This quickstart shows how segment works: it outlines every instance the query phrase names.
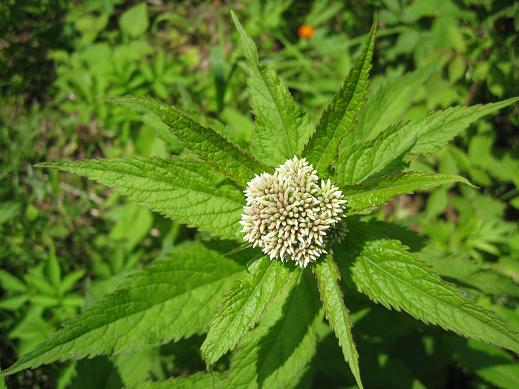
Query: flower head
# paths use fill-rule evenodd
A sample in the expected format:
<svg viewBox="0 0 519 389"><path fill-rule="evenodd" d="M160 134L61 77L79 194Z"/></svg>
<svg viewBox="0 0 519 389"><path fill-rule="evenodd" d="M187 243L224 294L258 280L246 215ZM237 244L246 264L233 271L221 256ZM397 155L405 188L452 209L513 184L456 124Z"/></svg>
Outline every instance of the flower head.
<svg viewBox="0 0 519 389"><path fill-rule="evenodd" d="M273 174L263 173L250 181L245 192L247 203L244 209L241 222L245 234L244 240L258 246L272 259L277 258L283 261L293 260L303 267L316 260L321 254L326 252L326 235L341 219L343 212L343 206L346 202L341 191L328 180L319 182L319 178L313 167L303 158L294 157L277 168Z"/></svg>
<svg viewBox="0 0 519 389"><path fill-rule="evenodd" d="M303 39L310 39L315 33L315 28L311 25L304 23L306 24L303 24L299 27L298 32L299 37Z"/></svg>

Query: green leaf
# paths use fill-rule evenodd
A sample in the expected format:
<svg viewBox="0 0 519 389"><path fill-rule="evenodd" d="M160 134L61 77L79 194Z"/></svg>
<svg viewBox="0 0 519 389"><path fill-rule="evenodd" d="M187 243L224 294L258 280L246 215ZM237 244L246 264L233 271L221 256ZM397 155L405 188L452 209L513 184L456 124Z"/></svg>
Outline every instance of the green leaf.
<svg viewBox="0 0 519 389"><path fill-rule="evenodd" d="M286 85L271 66L260 64L255 44L244 29L235 15L231 12L232 17L241 39L241 45L246 59L248 74L247 84L252 108L256 121L256 129L253 140L253 145L254 154L263 162L270 165L276 166L291 158L295 155L300 155L314 128L309 118L294 101Z"/></svg>
<svg viewBox="0 0 519 389"><path fill-rule="evenodd" d="M376 16L364 47L338 93L334 97L323 112L315 132L306 147L303 154L307 159L323 177L330 175L328 169L337 157L339 143L353 131L357 117L365 103L369 81L369 74L375 42L378 20Z"/></svg>
<svg viewBox="0 0 519 389"><path fill-rule="evenodd" d="M411 151L412 154L426 154L434 152L447 143L453 138L459 134L473 122L483 117L515 103L519 100L519 96L502 101L483 105L478 104L468 107L458 106L439 111L434 112L428 115L422 120L410 123L402 127L400 131L404 136L408 136L416 138L416 142Z"/></svg>
<svg viewBox="0 0 519 389"><path fill-rule="evenodd" d="M471 123L479 118L511 104L519 100L519 98L513 98L501 102L484 105L477 105L470 107L457 107L432 113L422 120L405 124L401 123L391 126L376 137L367 141L361 141L350 143L342 142L336 169L336 175L335 182L341 186L357 184L369 178L396 173L404 168L403 159L409 154L424 154L432 152L449 142L453 137L457 135Z"/></svg>
<svg viewBox="0 0 519 389"><path fill-rule="evenodd" d="M111 160L94 160L74 162L50 163L39 164L39 166L55 168L88 177L112 188L130 199L172 218L181 223L196 227L201 230L223 238L236 238L240 236L240 227L239 222L244 201L243 193L222 175L209 169L203 162L194 159L182 158L161 159L142 156L134 156Z"/></svg>
<svg viewBox="0 0 519 389"><path fill-rule="evenodd" d="M138 389L205 389L209 388L216 389L225 389L223 374L218 372L209 373L197 373L187 376L181 376L162 381L145 383L136 387Z"/></svg>
<svg viewBox="0 0 519 389"><path fill-rule="evenodd" d="M4 270L0 269L0 285L4 290L22 292L27 292L27 286L20 280L8 272Z"/></svg>
<svg viewBox="0 0 519 389"><path fill-rule="evenodd" d="M141 3L130 8L121 15L119 22L122 32L127 35L131 37L137 37L143 34L147 29L149 25L147 7L146 3Z"/></svg>
<svg viewBox="0 0 519 389"><path fill-rule="evenodd" d="M29 295L27 294L22 294L24 295L20 295L4 298L0 300L0 309L4 310L8 310L15 311L20 309L29 299Z"/></svg>
<svg viewBox="0 0 519 389"><path fill-rule="evenodd" d="M5 382L5 378L2 376L0 376L0 389L7 389L7 386ZM1 365L0 367L0 374L1 372Z"/></svg>
<svg viewBox="0 0 519 389"><path fill-rule="evenodd" d="M208 334L201 348L202 356L208 365L212 365L223 355L228 351L233 349L240 340L260 319L272 299L276 296L286 283L290 272L289 268L280 261L271 260L267 257L262 257L250 266L249 270L235 287L228 293L223 301L218 307L210 322Z"/></svg>
<svg viewBox="0 0 519 389"><path fill-rule="evenodd" d="M322 313L318 293L310 272L296 269L283 292L274 299L257 327L246 335L232 355L230 372L225 387L240 388L292 388L297 386L307 370L316 350L316 326L322 319Z"/></svg>
<svg viewBox="0 0 519 389"><path fill-rule="evenodd" d="M462 286L466 286L477 289L486 294L498 296L509 296L519 298L519 285L506 275L496 272L492 267L485 263L479 263L469 258L457 256L446 256L429 249L419 254L419 258L430 264L434 271L441 275L441 276L450 280L454 280Z"/></svg>
<svg viewBox="0 0 519 389"><path fill-rule="evenodd" d="M414 72L405 75L388 82L377 90L376 92L369 96L365 109L360 113L358 125L352 135L354 140L367 140L375 137L381 132L390 126L401 120L402 116L407 110L415 96L426 81L432 74L438 66L438 62L436 61L420 68Z"/></svg>
<svg viewBox="0 0 519 389"><path fill-rule="evenodd" d="M314 264L313 268L316 278L325 314L337 338L342 349L345 360L348 362L359 388L363 389L358 360L358 355L351 331L352 326L349 312L344 303L342 291L338 283L340 276L339 270L333 258L332 254L328 254L325 258L318 261Z"/></svg>
<svg viewBox="0 0 519 389"><path fill-rule="evenodd" d="M354 185L362 182L370 178L374 178L398 172L404 168L403 158L408 154L416 142L416 138L410 135L403 134L401 131L402 124L397 124L380 133L376 138L365 142L358 142L344 146L340 153L336 166L336 174L333 181L340 186Z"/></svg>
<svg viewBox="0 0 519 389"><path fill-rule="evenodd" d="M347 205L346 214L354 214L369 211L376 207L381 206L394 196L413 192L417 190L425 190L440 185L450 184L456 182L460 182L470 186L470 183L463 177L455 175L446 175L430 173L417 173L413 172L390 176L384 176L376 180L353 186L348 186L341 188L348 202Z"/></svg>
<svg viewBox="0 0 519 389"><path fill-rule="evenodd" d="M476 374L497 388L515 388L519 387L519 365L512 355L498 348L482 343L471 340L466 343L454 349L454 354L460 365L465 369Z"/></svg>
<svg viewBox="0 0 519 389"><path fill-rule="evenodd" d="M54 288L59 290L61 282L61 269L58 261L56 255L54 246L53 244L50 248L48 257L47 268L48 277Z"/></svg>
<svg viewBox="0 0 519 389"><path fill-rule="evenodd" d="M405 311L414 317L426 323L435 324L464 336L506 348L519 353L519 336L505 325L490 312L468 299L462 297L462 292L442 280L420 261L414 258L400 242L395 240L374 240L366 242L360 253L357 257L351 270L353 280L359 290L367 295L374 301L382 304L388 308Z"/></svg>
<svg viewBox="0 0 519 389"><path fill-rule="evenodd" d="M192 243L179 246L164 259L155 261L150 267L129 277L116 291L108 295L79 316L64 324L62 329L50 335L45 341L23 356L3 373L12 374L23 369L70 358L81 358L104 354L115 354L132 351L149 345L157 345L206 331L207 323L223 293L244 269L240 264L199 243Z"/></svg>
<svg viewBox="0 0 519 389"><path fill-rule="evenodd" d="M212 129L204 127L170 105L163 104L153 99L146 97L124 97L122 98L112 98L108 101L123 103L136 104L149 110L157 115L169 127L172 132L184 145L217 170L235 181L240 185L244 187L255 175L267 171L266 167Z"/></svg>

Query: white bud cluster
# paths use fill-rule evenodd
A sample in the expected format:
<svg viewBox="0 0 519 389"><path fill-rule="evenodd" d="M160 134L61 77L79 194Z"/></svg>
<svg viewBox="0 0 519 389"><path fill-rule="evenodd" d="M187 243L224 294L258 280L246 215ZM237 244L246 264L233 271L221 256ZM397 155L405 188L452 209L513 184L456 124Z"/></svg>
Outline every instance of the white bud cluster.
<svg viewBox="0 0 519 389"><path fill-rule="evenodd" d="M341 191L328 180L319 182L319 178L313 167L303 158L294 157L277 168L273 174L263 173L250 181L245 192L247 203L244 209L241 221L245 235L244 240L258 246L272 259L277 258L283 261L294 260L302 267L306 267L309 263L315 261L321 254L326 252L326 235L329 229L337 224L341 219L346 201Z"/></svg>

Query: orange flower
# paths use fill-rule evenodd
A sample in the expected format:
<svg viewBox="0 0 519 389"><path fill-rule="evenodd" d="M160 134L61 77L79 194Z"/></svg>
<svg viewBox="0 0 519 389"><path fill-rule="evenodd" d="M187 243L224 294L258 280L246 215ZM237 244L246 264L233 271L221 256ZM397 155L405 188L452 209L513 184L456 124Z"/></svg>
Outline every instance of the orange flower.
<svg viewBox="0 0 519 389"><path fill-rule="evenodd" d="M299 37L303 39L309 39L313 36L315 32L315 28L312 26L308 24L304 24L299 27L298 32Z"/></svg>

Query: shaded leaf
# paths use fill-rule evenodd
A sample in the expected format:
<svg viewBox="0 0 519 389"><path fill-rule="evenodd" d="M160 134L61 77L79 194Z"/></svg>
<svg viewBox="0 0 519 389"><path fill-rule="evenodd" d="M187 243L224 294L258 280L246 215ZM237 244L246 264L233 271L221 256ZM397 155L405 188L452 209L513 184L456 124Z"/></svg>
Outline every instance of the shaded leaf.
<svg viewBox="0 0 519 389"><path fill-rule="evenodd" d="M309 272L296 269L286 287L272 302L257 328L247 334L232 355L231 368L225 387L240 388L290 388L297 387L308 368L316 349L316 326L322 319L318 294L315 283Z"/></svg>

